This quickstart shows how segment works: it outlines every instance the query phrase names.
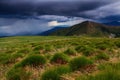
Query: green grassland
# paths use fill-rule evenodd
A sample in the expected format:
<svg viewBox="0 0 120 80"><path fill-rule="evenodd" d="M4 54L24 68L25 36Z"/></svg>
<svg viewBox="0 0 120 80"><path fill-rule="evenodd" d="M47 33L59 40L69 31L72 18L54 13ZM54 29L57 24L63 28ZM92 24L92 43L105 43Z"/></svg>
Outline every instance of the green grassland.
<svg viewBox="0 0 120 80"><path fill-rule="evenodd" d="M0 80L120 80L120 39L118 38L111 38L113 39L107 38L99 38L93 37L95 38L87 37L66 37L46 36L21 36L17 37L10 37L0 38Z"/></svg>

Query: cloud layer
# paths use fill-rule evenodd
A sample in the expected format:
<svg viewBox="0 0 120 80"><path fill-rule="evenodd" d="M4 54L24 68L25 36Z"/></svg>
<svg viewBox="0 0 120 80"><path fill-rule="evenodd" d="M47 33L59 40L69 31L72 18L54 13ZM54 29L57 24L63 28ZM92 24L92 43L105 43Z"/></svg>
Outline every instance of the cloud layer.
<svg viewBox="0 0 120 80"><path fill-rule="evenodd" d="M71 26L75 24L77 24L84 21L89 20L101 22L116 21L120 21L120 0L0 0L0 34L2 35L6 35L25 34L34 34L39 33L46 30L50 29L56 26Z"/></svg>
<svg viewBox="0 0 120 80"><path fill-rule="evenodd" d="M70 16L81 16L81 14L79 13L86 11L93 10L105 5L110 4L112 2L114 1L112 0L106 1L102 0L98 1L100 0L76 0L74 1L70 0L72 1L66 0L68 1L54 0L44 0L46 1L40 0L19 0L21 1L15 0L4 0L0 1L0 14L3 15L20 15L24 16L45 15L55 15Z"/></svg>

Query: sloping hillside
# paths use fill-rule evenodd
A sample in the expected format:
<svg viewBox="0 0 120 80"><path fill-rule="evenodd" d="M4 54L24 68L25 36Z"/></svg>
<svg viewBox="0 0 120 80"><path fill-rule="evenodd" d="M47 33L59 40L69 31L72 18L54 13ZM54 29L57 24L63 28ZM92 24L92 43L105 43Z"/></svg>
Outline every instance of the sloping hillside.
<svg viewBox="0 0 120 80"><path fill-rule="evenodd" d="M62 35L67 36L71 36L76 35L79 36L77 35L82 35L86 34L84 35L98 36L104 36L108 35L112 33L115 34L119 34L120 30L120 27L115 27L107 26L99 23L88 21L84 21L86 22L83 22L79 24L77 24L71 27L70 28L57 30L50 34L51 35L55 35L64 36Z"/></svg>

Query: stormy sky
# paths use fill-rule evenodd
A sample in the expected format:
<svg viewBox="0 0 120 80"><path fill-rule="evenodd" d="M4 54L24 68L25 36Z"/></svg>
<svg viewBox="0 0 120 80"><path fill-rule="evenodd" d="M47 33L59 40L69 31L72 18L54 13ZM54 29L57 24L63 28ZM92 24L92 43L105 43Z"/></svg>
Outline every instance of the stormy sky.
<svg viewBox="0 0 120 80"><path fill-rule="evenodd" d="M115 21L120 22L120 0L0 0L0 36L9 35L13 35L30 34L34 34L39 33L57 26L71 26L73 25L87 20L99 22L108 22Z"/></svg>

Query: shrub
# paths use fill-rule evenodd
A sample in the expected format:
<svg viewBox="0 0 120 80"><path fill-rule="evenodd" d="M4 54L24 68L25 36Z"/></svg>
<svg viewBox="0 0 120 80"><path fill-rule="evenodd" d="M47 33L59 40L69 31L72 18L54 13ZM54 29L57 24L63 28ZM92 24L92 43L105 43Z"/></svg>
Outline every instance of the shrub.
<svg viewBox="0 0 120 80"><path fill-rule="evenodd" d="M27 48L25 48L20 50L16 53L25 53L26 54L30 52L31 51Z"/></svg>
<svg viewBox="0 0 120 80"><path fill-rule="evenodd" d="M88 76L81 78L75 79L78 80L120 80L120 76L119 78L120 74L118 71L114 70L109 70L107 71L103 71L100 73L94 76Z"/></svg>
<svg viewBox="0 0 120 80"><path fill-rule="evenodd" d="M49 45L45 45L45 51L48 52L53 50L54 49L53 46Z"/></svg>
<svg viewBox="0 0 120 80"><path fill-rule="evenodd" d="M78 46L74 49L78 52L81 52L83 47L85 46L80 46L82 45Z"/></svg>
<svg viewBox="0 0 120 80"><path fill-rule="evenodd" d="M98 59L108 60L109 59L109 55L108 55L104 53L98 53L100 54L96 55L96 59L97 59L100 60Z"/></svg>
<svg viewBox="0 0 120 80"><path fill-rule="evenodd" d="M118 42L115 42L115 44L119 49L120 47L120 41L116 41Z"/></svg>
<svg viewBox="0 0 120 80"><path fill-rule="evenodd" d="M105 63L98 66L99 71L100 70L115 70L120 71L120 63Z"/></svg>
<svg viewBox="0 0 120 80"><path fill-rule="evenodd" d="M70 48L65 51L64 52L65 54L70 55L76 55L76 50L72 49L74 48Z"/></svg>
<svg viewBox="0 0 120 80"><path fill-rule="evenodd" d="M70 66L62 66L58 67L54 69L48 70L43 73L42 78L41 80L61 80L61 77L59 77L63 74L65 74L71 72L70 68L68 67Z"/></svg>
<svg viewBox="0 0 120 80"><path fill-rule="evenodd" d="M97 74L93 76L93 75L86 76L82 77L80 77L77 79L75 80L120 80L120 76L119 78L120 74L120 63L113 63L115 64L111 63L107 63L103 64L99 66L101 71Z"/></svg>
<svg viewBox="0 0 120 80"><path fill-rule="evenodd" d="M44 50L44 46L40 45L38 46L36 46L33 50L35 51Z"/></svg>
<svg viewBox="0 0 120 80"><path fill-rule="evenodd" d="M56 71L52 70L49 70L45 71L42 75L42 79L40 80L60 80L60 76Z"/></svg>
<svg viewBox="0 0 120 80"><path fill-rule="evenodd" d="M110 70L106 71L103 71L103 72L99 74L94 77L90 78L91 80L95 79L93 80L120 80L120 76L119 78L120 74L120 73L117 73L119 72L112 70L114 71L108 71Z"/></svg>
<svg viewBox="0 0 120 80"><path fill-rule="evenodd" d="M52 63L65 64L69 61L69 56L65 55L67 54L60 53L56 53L52 58L51 61Z"/></svg>
<svg viewBox="0 0 120 80"><path fill-rule="evenodd" d="M30 47L34 47L38 45L37 43L30 43L28 44L32 46Z"/></svg>
<svg viewBox="0 0 120 80"><path fill-rule="evenodd" d="M6 77L7 80L29 80L31 73L29 72L24 72L26 71L21 68L12 68L11 70L7 72Z"/></svg>
<svg viewBox="0 0 120 80"><path fill-rule="evenodd" d="M52 56L50 55L52 54L45 54L45 58L46 56L47 60L50 60Z"/></svg>
<svg viewBox="0 0 120 80"><path fill-rule="evenodd" d="M64 47L62 45L58 44L54 45L55 47L56 48L58 49Z"/></svg>
<svg viewBox="0 0 120 80"><path fill-rule="evenodd" d="M40 55L30 55L27 57L19 63L20 66L24 66L23 67L27 65L35 67L40 65L41 66L45 64L46 62L46 58Z"/></svg>
<svg viewBox="0 0 120 80"><path fill-rule="evenodd" d="M1 53L0 56L0 64L6 64L15 63L17 60L17 58L22 58L23 57L23 53L17 53L11 54Z"/></svg>
<svg viewBox="0 0 120 80"><path fill-rule="evenodd" d="M88 56L92 55L95 51L93 48L88 47L87 46L85 50L83 50L83 55Z"/></svg>
<svg viewBox="0 0 120 80"><path fill-rule="evenodd" d="M96 47L97 48L101 50L105 50L110 47L109 46L109 45L102 43L101 44L97 44Z"/></svg>
<svg viewBox="0 0 120 80"><path fill-rule="evenodd" d="M54 69L58 74L62 75L63 74L70 73L71 72L71 68L68 66L60 66Z"/></svg>
<svg viewBox="0 0 120 80"><path fill-rule="evenodd" d="M12 54L12 57L16 59L17 58L22 58L23 57L23 53L14 53L16 54Z"/></svg>
<svg viewBox="0 0 120 80"><path fill-rule="evenodd" d="M76 47L77 52L82 52L84 54L82 55L88 56L92 55L95 51L94 48L91 47L87 45L83 46L80 46Z"/></svg>
<svg viewBox="0 0 120 80"><path fill-rule="evenodd" d="M73 59L72 59L69 64L72 70L77 70L86 66L93 64L93 62L85 57L78 57Z"/></svg>
<svg viewBox="0 0 120 80"><path fill-rule="evenodd" d="M79 42L72 42L71 45L75 46L79 45Z"/></svg>
<svg viewBox="0 0 120 80"><path fill-rule="evenodd" d="M30 53L35 54L40 54L42 52L38 51L33 51Z"/></svg>
<svg viewBox="0 0 120 80"><path fill-rule="evenodd" d="M14 50L9 50L4 53L6 53L10 54L14 52Z"/></svg>
<svg viewBox="0 0 120 80"><path fill-rule="evenodd" d="M0 64L6 64L10 63L10 59L8 59L12 56L9 54L1 53L0 56Z"/></svg>

